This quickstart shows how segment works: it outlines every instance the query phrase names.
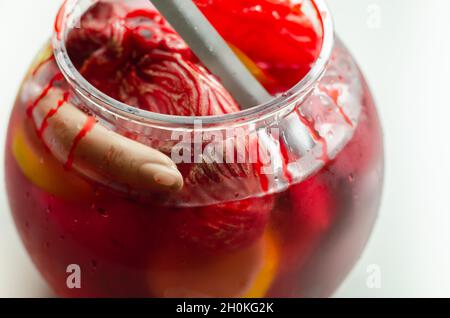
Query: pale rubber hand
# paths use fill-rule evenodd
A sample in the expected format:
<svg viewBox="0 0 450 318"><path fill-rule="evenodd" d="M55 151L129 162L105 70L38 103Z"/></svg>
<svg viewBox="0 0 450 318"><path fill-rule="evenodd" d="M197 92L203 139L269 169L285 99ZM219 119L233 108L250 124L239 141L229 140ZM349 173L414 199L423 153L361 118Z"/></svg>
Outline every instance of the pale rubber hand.
<svg viewBox="0 0 450 318"><path fill-rule="evenodd" d="M157 150L122 136L117 133L107 129L99 123L94 123L94 125L85 136L80 139L72 153L71 168L80 173L103 184L117 184L141 192L162 192L179 191L183 186L183 178L173 161L169 157ZM60 161L64 163L68 162L70 153L75 141L88 120L89 117L70 102L66 102L60 106L55 114L47 119L47 126L42 135L42 139L53 155ZM46 117L52 109L56 109L59 101L63 100L63 93L60 89L54 88L35 107L31 115L37 127L41 127Z"/></svg>

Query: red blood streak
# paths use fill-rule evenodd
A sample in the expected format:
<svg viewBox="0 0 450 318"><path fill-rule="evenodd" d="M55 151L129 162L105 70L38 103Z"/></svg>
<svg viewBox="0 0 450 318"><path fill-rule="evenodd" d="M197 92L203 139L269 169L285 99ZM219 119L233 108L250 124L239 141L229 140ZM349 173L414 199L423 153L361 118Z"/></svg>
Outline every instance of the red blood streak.
<svg viewBox="0 0 450 318"><path fill-rule="evenodd" d="M32 76L35 76L43 66L51 61L53 61L54 57L53 53L52 55L38 64L32 73Z"/></svg>
<svg viewBox="0 0 450 318"><path fill-rule="evenodd" d="M55 20L54 29L58 39L59 41L61 38L61 34L62 26L65 14L66 4L67 6L67 0L65 0L59 11Z"/></svg>
<svg viewBox="0 0 450 318"><path fill-rule="evenodd" d="M267 176L263 172L263 164L261 158L259 158L260 154L261 147L259 139L256 140L256 144L258 151L258 159L256 163L254 164L255 170L258 175L260 175L260 182L261 188L264 192L268 191L269 187L269 181Z"/></svg>
<svg viewBox="0 0 450 318"><path fill-rule="evenodd" d="M322 146L322 156L316 159L319 159L326 163L330 160L328 154L328 145L326 141L316 130L313 123L311 123L303 117L299 110L300 109L296 109L296 112L300 120L307 128L315 141L320 143Z"/></svg>
<svg viewBox="0 0 450 318"><path fill-rule="evenodd" d="M48 112L43 121L41 127L38 132L39 137L42 137L43 133L44 133L48 126L48 122L50 118L54 116L58 111L68 100L70 96L70 94L69 92L65 92L62 99L58 101L56 108L53 108Z"/></svg>
<svg viewBox="0 0 450 318"><path fill-rule="evenodd" d="M63 77L62 73L57 73L49 82L38 97L27 109L27 115L32 118L33 111L42 100L42 99L46 97L49 92L54 86L55 82L59 81L63 79Z"/></svg>
<svg viewBox="0 0 450 318"><path fill-rule="evenodd" d="M72 145L71 149L70 149L67 161L65 165L65 170L70 170L73 164L74 160L74 154L76 149L78 145L85 136L92 130L96 123L96 119L94 117L90 116L89 116L86 121L83 127L75 138Z"/></svg>
<svg viewBox="0 0 450 318"><path fill-rule="evenodd" d="M353 127L353 124L351 120L345 112L343 107L339 104L338 100L339 96L339 91L338 89L334 89L332 90L328 90L328 92L327 92L329 96L334 102L337 106L340 114L348 125L350 125L350 127Z"/></svg>
<svg viewBox="0 0 450 318"><path fill-rule="evenodd" d="M284 176L289 184L291 184L293 180L293 176L292 175L288 169L289 159L289 155L287 147L284 143L280 145L280 148L281 154L283 158L283 164L282 162L283 168L283 172Z"/></svg>

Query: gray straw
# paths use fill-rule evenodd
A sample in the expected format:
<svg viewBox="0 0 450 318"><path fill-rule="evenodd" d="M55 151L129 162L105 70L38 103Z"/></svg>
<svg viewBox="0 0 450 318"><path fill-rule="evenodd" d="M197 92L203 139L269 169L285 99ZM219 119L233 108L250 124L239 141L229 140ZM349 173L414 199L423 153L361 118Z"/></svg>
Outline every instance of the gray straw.
<svg viewBox="0 0 450 318"><path fill-rule="evenodd" d="M214 74L219 77L224 86L241 106L243 108L249 108L267 102L273 98L243 64L208 20L191 0L150 0L153 4L185 41L196 55L209 70Z"/></svg>

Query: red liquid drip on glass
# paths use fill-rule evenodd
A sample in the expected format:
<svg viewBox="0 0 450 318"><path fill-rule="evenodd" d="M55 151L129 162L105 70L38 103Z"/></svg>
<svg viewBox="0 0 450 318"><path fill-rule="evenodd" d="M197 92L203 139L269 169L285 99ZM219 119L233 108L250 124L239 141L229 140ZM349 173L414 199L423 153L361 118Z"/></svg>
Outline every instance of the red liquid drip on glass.
<svg viewBox="0 0 450 318"><path fill-rule="evenodd" d="M262 190L264 191L268 191L269 187L269 181L267 177L263 172L263 166L262 162L259 157L256 164L254 164L255 168L255 170L260 177L260 185ZM259 139L257 139L257 144L258 154L260 149Z"/></svg>
<svg viewBox="0 0 450 318"><path fill-rule="evenodd" d="M51 109L47 114L44 119L42 123L41 127L38 132L39 137L43 137L42 136L47 128L49 119L55 115L58 111L68 100L70 96L70 94L69 92L65 92L62 99L58 101L56 108Z"/></svg>
<svg viewBox="0 0 450 318"><path fill-rule="evenodd" d="M288 169L289 159L289 152L286 145L285 144L281 144L280 147L281 154L283 158L283 164L282 162L283 168L283 174L289 184L291 184L293 180L293 176L292 175L289 171Z"/></svg>
<svg viewBox="0 0 450 318"><path fill-rule="evenodd" d="M85 136L92 130L96 123L95 117L89 116L86 121L83 127L75 138L72 145L71 149L70 149L67 161L64 166L66 170L70 170L73 164L74 160L74 153L78 145Z"/></svg>
<svg viewBox="0 0 450 318"><path fill-rule="evenodd" d="M327 92L328 96L332 99L338 108L338 110L340 114L348 125L351 127L353 127L353 123L349 117L345 112L343 107L339 104L338 99L340 94L338 89L334 89L332 90L327 90Z"/></svg>
<svg viewBox="0 0 450 318"><path fill-rule="evenodd" d="M299 109L296 109L296 113L301 122L306 126L314 140L322 145L322 155L323 156L316 158L321 160L325 163L329 162L328 150L328 146L327 142L317 131L314 126L314 123L311 123L302 116Z"/></svg>
<svg viewBox="0 0 450 318"><path fill-rule="evenodd" d="M59 41L61 38L61 32L64 18L65 14L66 4L67 4L67 0L65 0L59 11L55 20L54 29L58 39Z"/></svg>
<svg viewBox="0 0 450 318"><path fill-rule="evenodd" d="M37 74L43 66L50 62L54 60L54 56L52 53L52 55L38 64L32 74L32 76L38 75Z"/></svg>
<svg viewBox="0 0 450 318"><path fill-rule="evenodd" d="M342 106L336 103L336 104L338 108L339 112L344 119L346 123L352 127L353 127L353 124L351 120L345 112Z"/></svg>
<svg viewBox="0 0 450 318"><path fill-rule="evenodd" d="M49 92L54 86L55 83L63 79L63 77L62 73L58 73L53 77L36 100L27 108L27 115L32 118L33 111L42 100L42 99L46 97Z"/></svg>

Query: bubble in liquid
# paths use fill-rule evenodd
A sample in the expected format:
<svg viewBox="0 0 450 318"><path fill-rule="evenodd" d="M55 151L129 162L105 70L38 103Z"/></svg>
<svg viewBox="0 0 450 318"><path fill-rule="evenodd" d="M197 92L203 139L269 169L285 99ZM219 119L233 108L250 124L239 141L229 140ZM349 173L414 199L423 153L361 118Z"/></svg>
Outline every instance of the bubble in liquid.
<svg viewBox="0 0 450 318"><path fill-rule="evenodd" d="M109 215L107 211L106 210L106 209L99 207L98 209L97 207L97 212L102 216L106 218L110 216Z"/></svg>

